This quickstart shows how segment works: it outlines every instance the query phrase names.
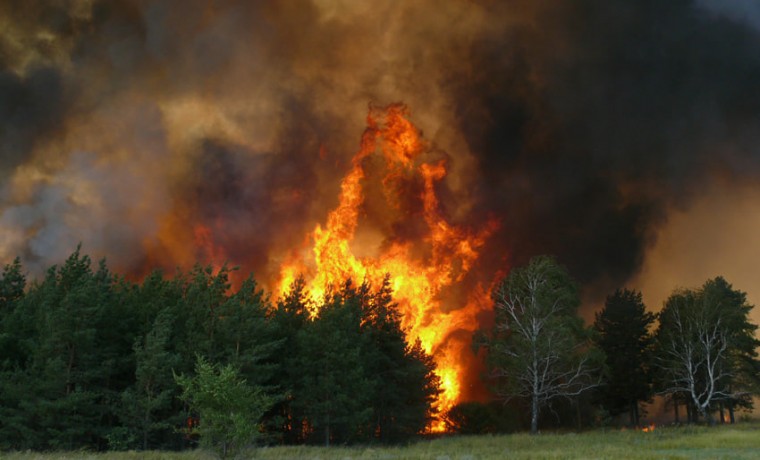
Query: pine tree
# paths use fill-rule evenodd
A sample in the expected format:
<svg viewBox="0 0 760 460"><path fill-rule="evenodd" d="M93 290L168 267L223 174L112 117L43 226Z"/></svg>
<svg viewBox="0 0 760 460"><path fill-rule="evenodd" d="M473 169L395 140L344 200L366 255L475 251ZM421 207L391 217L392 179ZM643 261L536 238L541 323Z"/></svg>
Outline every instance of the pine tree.
<svg viewBox="0 0 760 460"><path fill-rule="evenodd" d="M372 402L373 411L372 426L367 431L384 442L397 442L405 440L422 432L431 421L434 414L433 404L440 392L440 380L434 372L435 366L431 356L425 353L419 341L410 345L402 328L398 305L393 302L390 278L386 276L380 288L373 294L364 296L362 328L369 339L369 349L365 355L366 365L372 380L373 395ZM369 286L364 285L364 290L369 290Z"/></svg>
<svg viewBox="0 0 760 460"><path fill-rule="evenodd" d="M333 443L345 443L353 441L360 437L362 427L366 427L372 413L371 403L372 383L363 358L366 340L361 333L362 306L357 297L365 294L358 292L348 280L339 291L328 293L314 320L306 323L297 336L298 357L295 361L297 370L302 376L295 382L293 407L306 421L304 437L313 441L320 440L326 447Z"/></svg>
<svg viewBox="0 0 760 460"><path fill-rule="evenodd" d="M136 340L133 347L136 364L135 375L135 384L122 392L120 418L123 423L120 427L125 447L138 447L145 450L157 445L161 446L160 440L166 438L180 422L180 415L171 410L174 399L178 395L172 372L179 363L179 356L169 348L173 320L168 309L158 314L151 330L143 337Z"/></svg>
<svg viewBox="0 0 760 460"><path fill-rule="evenodd" d="M278 382L278 388L284 397L276 403L266 424L272 432L280 434L282 442L293 444L303 442L304 438L303 428L305 423L304 415L293 406L297 388L302 377L299 367L301 361L300 354L298 336L309 320L308 300L303 277L298 277L290 287L287 293L279 299L270 314L269 319L274 329L275 337L282 341L277 356L278 365L275 370L274 381Z"/></svg>
<svg viewBox="0 0 760 460"><path fill-rule="evenodd" d="M597 332L596 344L605 354L607 376L601 389L604 405L612 415L628 412L631 425L638 426L640 414L639 403L650 399L653 393L652 382L651 363L654 338L650 329L656 318L655 314L647 312L640 293L625 289L619 289L607 298L605 306L597 315L594 325Z"/></svg>
<svg viewBox="0 0 760 460"><path fill-rule="evenodd" d="M61 267L51 267L42 283L33 287L20 309L25 321L32 321L33 328L26 343L29 354L28 362L19 384L26 383L29 396L19 401L19 408L26 412L26 426L29 433L38 433L38 439L29 441L37 447L73 449L81 447L102 448L105 444L105 436L117 418L113 411L119 393L124 364L119 358L130 353L120 348L125 342L112 334L118 330L113 326L123 320L114 308L114 279L103 261L96 272L92 271L89 257L81 256L79 247Z"/></svg>

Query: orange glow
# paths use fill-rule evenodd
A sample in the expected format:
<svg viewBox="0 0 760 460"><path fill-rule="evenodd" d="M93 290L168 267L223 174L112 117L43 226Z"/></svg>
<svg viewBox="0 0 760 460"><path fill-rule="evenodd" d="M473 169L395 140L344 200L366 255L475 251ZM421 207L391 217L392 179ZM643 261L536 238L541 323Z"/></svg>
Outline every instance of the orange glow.
<svg viewBox="0 0 760 460"><path fill-rule="evenodd" d="M642 427L641 430L643 432L653 432L655 429L655 425L654 423L650 424L650 425Z"/></svg>
<svg viewBox="0 0 760 460"><path fill-rule="evenodd" d="M322 298L328 287L350 278L358 282L367 281L376 287L389 273L395 301L399 304L403 326L411 342L420 340L425 351L434 357L443 392L436 405L440 413L444 413L460 400L465 369L461 356L469 352L470 336L454 335L456 331L475 331L478 327L477 314L491 306L490 298L482 287L471 288L463 300L457 300L448 293L461 284L477 259L486 240L499 226L494 220L476 231L451 223L443 211L437 192L440 182L448 175L446 159L427 159L431 150L418 129L410 122L407 108L399 103L381 109L372 108L367 118L367 128L362 137L359 150L352 159L350 170L342 177L338 205L328 213L325 224L317 224L309 238L310 249L292 257L281 269L278 292L284 294L299 274L304 275L310 298L315 302ZM386 229L383 241L372 247L355 247L357 230L361 230L368 193L372 193L368 184L379 185L384 205L381 221L411 228L410 235ZM444 431L444 423L437 421L429 428L434 431ZM380 170L376 158L384 160ZM372 256L357 257L359 251Z"/></svg>

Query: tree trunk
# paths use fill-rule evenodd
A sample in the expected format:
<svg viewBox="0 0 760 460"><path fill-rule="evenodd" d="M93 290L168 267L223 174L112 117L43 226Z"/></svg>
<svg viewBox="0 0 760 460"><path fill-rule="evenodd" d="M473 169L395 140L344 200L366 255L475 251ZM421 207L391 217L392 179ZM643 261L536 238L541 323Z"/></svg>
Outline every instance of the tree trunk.
<svg viewBox="0 0 760 460"><path fill-rule="evenodd" d="M535 392L532 398L531 417L531 434L537 434L538 429L538 396Z"/></svg>
<svg viewBox="0 0 760 460"><path fill-rule="evenodd" d="M705 420L709 426L714 426L716 423L712 413L708 408L704 408L701 412L705 419Z"/></svg>
<svg viewBox="0 0 760 460"><path fill-rule="evenodd" d="M723 405L722 401L719 405L720 423L725 425L724 403Z"/></svg>
<svg viewBox="0 0 760 460"><path fill-rule="evenodd" d="M633 405L632 402L629 406L629 424L632 428L633 427L637 426L637 423L636 423Z"/></svg>
<svg viewBox="0 0 760 460"><path fill-rule="evenodd" d="M679 407L678 400L675 398L673 398L674 413L675 417L675 422L676 424L680 424L679 413Z"/></svg>
<svg viewBox="0 0 760 460"><path fill-rule="evenodd" d="M329 448L330 442L330 417L328 413L327 418L327 422L325 425L324 436L325 434L325 446Z"/></svg>
<svg viewBox="0 0 760 460"><path fill-rule="evenodd" d="M730 421L731 425L735 423L735 418L733 405L733 401L730 401L728 405L728 409Z"/></svg>
<svg viewBox="0 0 760 460"><path fill-rule="evenodd" d="M638 404L637 400L632 403L632 409L634 418L635 426L639 426L640 425L640 421Z"/></svg>
<svg viewBox="0 0 760 460"><path fill-rule="evenodd" d="M686 404L687 414L687 423L690 424L694 422L694 420L693 407L691 403L687 402Z"/></svg>

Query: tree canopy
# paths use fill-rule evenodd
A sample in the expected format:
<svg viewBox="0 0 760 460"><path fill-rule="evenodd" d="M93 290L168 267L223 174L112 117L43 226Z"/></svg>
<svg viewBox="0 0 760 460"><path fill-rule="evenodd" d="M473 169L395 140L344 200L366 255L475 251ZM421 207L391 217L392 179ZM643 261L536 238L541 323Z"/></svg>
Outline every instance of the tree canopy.
<svg viewBox="0 0 760 460"><path fill-rule="evenodd" d="M751 405L750 395L757 384L758 372L757 348L760 344L755 335L757 326L751 323L748 316L752 306L747 303L745 293L735 290L722 276L706 281L699 289L677 290L669 297L660 315L660 324L657 332L658 366L661 371L661 392L684 397L702 417L712 421L712 411L717 403L726 402L731 409L735 404Z"/></svg>
<svg viewBox="0 0 760 460"><path fill-rule="evenodd" d="M484 344L488 347L489 367L494 378L498 395L505 399L516 397L529 401L531 417L531 433L537 433L540 411L554 400L561 397L572 398L598 385L598 365L589 341L590 336L577 312L579 301L576 285L567 272L553 258L542 256L531 259L527 266L513 269L494 293L496 319L494 328L485 338Z"/></svg>
<svg viewBox="0 0 760 460"><path fill-rule="evenodd" d="M199 444L217 449L223 456L262 443L336 444L404 442L427 431L435 420L462 432L516 430L522 422L534 432L551 422L541 416L576 409L600 402L612 414L630 412L632 424L638 424L638 406L656 390L708 420L716 410L748 408L760 388L756 328L748 318L752 308L745 295L718 276L696 289L679 289L670 296L659 316L647 311L638 292L620 289L611 294L590 329L578 315L579 289L567 271L551 257L537 256L524 266L513 268L493 291L494 323L475 337L476 348L483 349L494 401L484 402L462 401L446 415L435 412L441 388L434 361L419 342L409 342L388 278L376 286L351 280L327 288L322 299L312 300L303 278L297 278L288 292L273 302L252 276L233 286L230 267L198 266L168 275L156 270L136 283L110 271L105 260L95 263L78 248L62 264L50 267L41 279L29 281L19 258L4 266L0 276L0 450L62 450L185 449ZM650 333L656 319L660 319L655 334ZM520 413L529 413L529 421L520 419Z"/></svg>
<svg viewBox="0 0 760 460"><path fill-rule="evenodd" d="M231 268L199 266L167 276L156 270L137 283L109 272L105 260L95 264L78 249L62 265L50 267L43 279L28 284L19 258L3 268L0 287L0 449L180 449L196 445L199 436L202 445L218 447L221 454L258 443L287 442L327 443L400 442L422 433L431 422L439 386L431 357L416 343L408 343L388 281L376 287L347 280L343 285L332 287L318 305L308 305L303 280L296 281L291 292L273 304L251 276L234 288L230 280Z"/></svg>
<svg viewBox="0 0 760 460"><path fill-rule="evenodd" d="M619 289L607 297L604 308L596 313L594 327L597 333L595 340L597 345L605 355L606 374L601 390L603 404L612 415L628 412L631 425L638 426L640 418L639 402L650 400L653 394L651 365L654 341L652 328L657 315L646 310L641 293L626 289Z"/></svg>

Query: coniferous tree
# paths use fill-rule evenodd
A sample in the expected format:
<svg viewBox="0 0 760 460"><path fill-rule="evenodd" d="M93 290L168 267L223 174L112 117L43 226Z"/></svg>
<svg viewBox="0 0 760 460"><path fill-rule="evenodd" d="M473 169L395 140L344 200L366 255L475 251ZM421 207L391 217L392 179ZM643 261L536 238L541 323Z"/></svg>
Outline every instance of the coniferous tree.
<svg viewBox="0 0 760 460"><path fill-rule="evenodd" d="M131 366L127 380L130 384L121 392L118 413L120 423L108 437L112 448L175 449L183 447L184 438L175 429L184 422L184 410L178 398L179 390L173 379L172 371L182 369L182 362L177 345L178 306L181 302L184 281L181 274L174 280L166 280L161 271L153 271L139 284L122 283L120 291L121 301L132 316Z"/></svg>
<svg viewBox="0 0 760 460"><path fill-rule="evenodd" d="M650 329L657 316L647 311L642 300L641 293L625 289L619 289L607 298L605 306L597 315L594 325L597 332L596 344L605 354L606 372L607 376L601 390L604 405L612 416L628 412L630 423L635 426L639 425L640 412L639 403L650 399L653 393L652 382L651 363L654 338Z"/></svg>
<svg viewBox="0 0 760 460"><path fill-rule="evenodd" d="M21 343L23 336L19 335L18 324L17 310L18 304L25 295L26 280L19 257L11 263L5 266L0 277L0 370L6 370L16 368L24 363L25 358Z"/></svg>
<svg viewBox="0 0 760 460"><path fill-rule="evenodd" d="M161 442L171 435L181 420L179 414L171 410L175 399L178 395L172 372L179 364L179 356L168 347L171 336L171 328L173 321L168 310L163 310L156 318L152 329L143 337L136 340L133 347L136 367L134 385L122 392L120 418L122 422L120 429L124 436L121 440L126 443L124 447L138 447L145 450L154 447L166 446Z"/></svg>
<svg viewBox="0 0 760 460"><path fill-rule="evenodd" d="M308 424L304 427L304 437L313 441L320 441L327 446L333 443L346 443L354 441L362 435L361 429L367 425L372 413L371 403L372 381L363 358L366 347L366 339L361 332L362 309L360 297L367 295L363 286L358 291L348 280L338 291L328 293L314 320L307 322L297 335L298 356L296 361L301 377L295 384L293 406Z"/></svg>
<svg viewBox="0 0 760 460"><path fill-rule="evenodd" d="M178 323L177 346L183 361L183 371L188 372L194 368L196 354L201 354L216 363L224 353L216 335L219 328L221 306L227 301L228 293L231 287L229 280L229 270L225 265L215 273L211 266L204 267L197 265L188 275L179 277L184 282L184 290L180 301L176 308Z"/></svg>
<svg viewBox="0 0 760 460"><path fill-rule="evenodd" d="M277 337L276 327L268 317L270 303L253 278L249 277L245 280L237 291L229 296L218 308L215 337L221 351L218 355L219 361L233 364L248 381L260 385L268 385L273 383L272 378L278 365L270 358L281 349L284 339Z"/></svg>
<svg viewBox="0 0 760 460"><path fill-rule="evenodd" d="M159 272L150 273L141 283L129 282L111 273L103 261L95 269L78 248L61 266L51 266L43 280L32 283L27 292L20 261L7 266L0 281L3 305L0 314L0 339L4 345L0 365L0 449L177 449L191 445L179 431L192 408L190 398L180 399L181 389L173 380L172 371L195 378L198 354L216 371L229 368L250 386L261 389L275 405L262 415L265 425L256 424L256 436L261 442L279 434L284 442L398 442L420 433L430 422L434 401L440 390L433 362L420 343L408 344L387 279L375 293L367 283L355 287L350 281L330 292L319 306L311 305L302 279L273 307L251 277L234 291L229 284L229 270L197 266L188 273L179 272L169 281Z"/></svg>
<svg viewBox="0 0 760 460"><path fill-rule="evenodd" d="M435 366L431 356L424 352L419 341L409 345L406 335L402 329L398 305L393 301L389 277L386 276L380 288L374 293L364 297L362 327L369 339L370 348L367 353L366 363L374 384L372 404L373 409L372 426L367 431L384 442L396 442L405 440L422 432L431 421L434 415L434 402L440 393L440 380L434 372Z"/></svg>
<svg viewBox="0 0 760 460"><path fill-rule="evenodd" d="M116 421L113 409L122 385L123 357L130 354L121 348L125 342L112 334L116 329L113 325L124 320L115 308L114 278L102 261L97 271L93 272L89 257L81 255L78 248L61 267L51 267L42 283L32 287L29 293L19 305L17 317L27 323L24 341L28 356L24 370L16 375L13 381L28 392L16 403L23 414L23 431L28 438L18 441L23 445L32 445L38 448L63 448L70 449L82 447L99 448L105 447L105 437Z"/></svg>
<svg viewBox="0 0 760 460"><path fill-rule="evenodd" d="M33 330L31 321L23 318L23 310L20 306L25 294L26 280L20 260L16 258L12 263L5 266L0 276L0 450L13 449L20 449L32 447L30 440L34 438L28 426L28 418L19 405L28 397L26 368L30 353L29 342Z"/></svg>
<svg viewBox="0 0 760 460"><path fill-rule="evenodd" d="M277 338L282 341L278 356L278 365L275 371L274 380L278 383L279 389L283 396L281 400L276 403L267 422L270 430L280 435L282 442L290 444L304 442L303 429L305 422L304 415L293 406L297 389L302 374L299 368L299 349L298 336L309 320L308 302L304 279L300 275L289 288L288 292L277 301L269 316Z"/></svg>

